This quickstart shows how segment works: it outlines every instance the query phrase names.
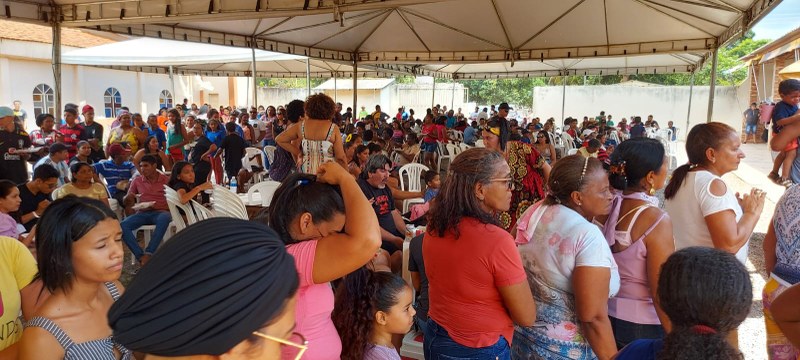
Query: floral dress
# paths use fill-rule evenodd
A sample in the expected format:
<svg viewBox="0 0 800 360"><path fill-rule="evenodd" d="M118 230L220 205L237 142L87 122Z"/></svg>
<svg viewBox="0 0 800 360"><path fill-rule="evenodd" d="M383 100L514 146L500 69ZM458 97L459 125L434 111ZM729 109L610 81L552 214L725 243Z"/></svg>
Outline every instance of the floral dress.
<svg viewBox="0 0 800 360"><path fill-rule="evenodd" d="M572 274L575 268L583 266L596 267L609 267L611 274L609 285L609 298L619 291L620 280L619 273L611 251L599 227L587 221L572 209L562 205L544 205L540 201L529 208L519 219L516 241L534 298L537 310L536 323L530 327L516 326L512 346L512 358L554 360L577 359L584 360L597 359L588 341L582 334L577 316L575 298L572 286Z"/></svg>
<svg viewBox="0 0 800 360"><path fill-rule="evenodd" d="M523 143L518 141L509 141L507 144L507 161L511 171L511 176L514 181L514 188L510 207L508 211L499 213L500 226L510 232L516 224L517 220L525 211L531 205L544 198L544 176L541 168L545 162L544 158L540 154L532 145Z"/></svg>

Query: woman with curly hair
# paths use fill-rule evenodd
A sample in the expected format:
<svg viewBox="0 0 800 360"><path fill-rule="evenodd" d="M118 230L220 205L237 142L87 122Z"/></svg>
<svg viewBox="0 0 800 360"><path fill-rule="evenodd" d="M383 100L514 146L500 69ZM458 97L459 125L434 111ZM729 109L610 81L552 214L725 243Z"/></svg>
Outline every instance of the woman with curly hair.
<svg viewBox="0 0 800 360"><path fill-rule="evenodd" d="M277 137L276 141L280 147L290 152L298 162L300 172L314 174L323 162L335 161L345 168L347 167L341 134L337 126L331 122L335 111L335 104L331 98L324 94L319 93L308 97L305 103L305 117L298 126L288 128ZM296 143L292 143L296 140L300 141Z"/></svg>
<svg viewBox="0 0 800 360"><path fill-rule="evenodd" d="M744 359L740 351L731 346L726 337L728 333L735 330L746 318L749 312L752 300L752 285L746 268L730 253L708 247L690 247L675 252L663 265L658 284L658 298L660 304L672 323L672 331L663 339L642 339L632 342L617 355L616 360L636 359L641 360L653 359L666 360L692 359L719 360Z"/></svg>
<svg viewBox="0 0 800 360"><path fill-rule="evenodd" d="M342 340L342 349L341 360L400 360L399 354L392 342L393 335L404 335L409 331L413 323L415 311L412 305L414 292L402 278L390 272L375 272L363 267L345 276L337 292L332 319Z"/></svg>
<svg viewBox="0 0 800 360"><path fill-rule="evenodd" d="M488 121L484 128L482 136L486 148L502 153L512 171L511 175L514 186L510 208L499 213L500 219L500 226L513 234L517 220L524 211L531 205L544 198L544 187L550 172L550 167L534 146L518 141L510 141L510 131L508 127L508 121L502 118L495 117Z"/></svg>

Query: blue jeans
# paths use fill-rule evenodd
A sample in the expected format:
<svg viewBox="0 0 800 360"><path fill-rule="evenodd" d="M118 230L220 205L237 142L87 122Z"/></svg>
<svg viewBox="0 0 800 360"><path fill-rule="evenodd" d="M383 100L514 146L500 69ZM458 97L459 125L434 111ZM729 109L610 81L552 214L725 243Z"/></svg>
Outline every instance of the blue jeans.
<svg viewBox="0 0 800 360"><path fill-rule="evenodd" d="M756 134L758 124L757 123L755 124L746 124L745 129L746 134Z"/></svg>
<svg viewBox="0 0 800 360"><path fill-rule="evenodd" d="M144 212L139 212L133 215L126 217L121 223L123 239L126 244L138 261L144 254L151 255L155 252L163 238L172 220L169 212L165 211L148 211ZM151 237L150 241L145 251L139 246L134 232L143 225L155 225L156 227Z"/></svg>
<svg viewBox="0 0 800 360"><path fill-rule="evenodd" d="M426 359L431 360L511 360L511 355L510 346L507 340L502 335L495 344L481 348L471 348L457 343L450 338L446 330L435 322L433 319L429 318L427 323L428 331L424 337L424 355Z"/></svg>
<svg viewBox="0 0 800 360"><path fill-rule="evenodd" d="M620 350L627 345L635 340L642 339L661 339L665 337L665 333L662 325L639 324L619 319L609 316L613 333L616 341L617 347Z"/></svg>
<svg viewBox="0 0 800 360"><path fill-rule="evenodd" d="M423 320L415 316L414 321L416 325L420 332L422 332L423 338L431 331L428 329L428 325L427 320Z"/></svg>

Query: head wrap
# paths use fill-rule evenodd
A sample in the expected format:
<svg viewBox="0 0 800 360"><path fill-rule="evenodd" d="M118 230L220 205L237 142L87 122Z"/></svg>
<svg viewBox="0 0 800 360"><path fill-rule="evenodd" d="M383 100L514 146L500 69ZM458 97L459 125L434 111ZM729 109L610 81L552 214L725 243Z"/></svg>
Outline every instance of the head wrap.
<svg viewBox="0 0 800 360"><path fill-rule="evenodd" d="M181 231L162 247L134 279L124 294L110 309L108 317L115 341L134 351L161 356L221 355L249 337L253 331L263 327L282 311L288 298L296 292L298 280L293 258L286 252L284 245L276 233L264 225L253 222L228 218L213 218L196 223Z"/></svg>

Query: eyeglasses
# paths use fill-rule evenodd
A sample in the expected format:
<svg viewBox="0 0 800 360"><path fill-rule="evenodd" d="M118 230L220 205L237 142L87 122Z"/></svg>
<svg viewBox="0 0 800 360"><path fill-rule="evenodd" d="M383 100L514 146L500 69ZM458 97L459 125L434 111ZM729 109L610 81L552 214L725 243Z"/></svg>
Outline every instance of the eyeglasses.
<svg viewBox="0 0 800 360"><path fill-rule="evenodd" d="M546 136L542 135L537 135L537 138L543 138Z"/></svg>
<svg viewBox="0 0 800 360"><path fill-rule="evenodd" d="M511 178L497 178L493 179L490 179L490 182L506 182L507 189L510 190L514 190L515 188L514 180Z"/></svg>
<svg viewBox="0 0 800 360"><path fill-rule="evenodd" d="M277 342L283 346L287 346L292 348L298 352L293 355L295 360L299 360L302 356L308 349L308 341L300 333L294 332L291 334L290 339L283 339L275 337L256 331L253 334L260 337L273 341Z"/></svg>

